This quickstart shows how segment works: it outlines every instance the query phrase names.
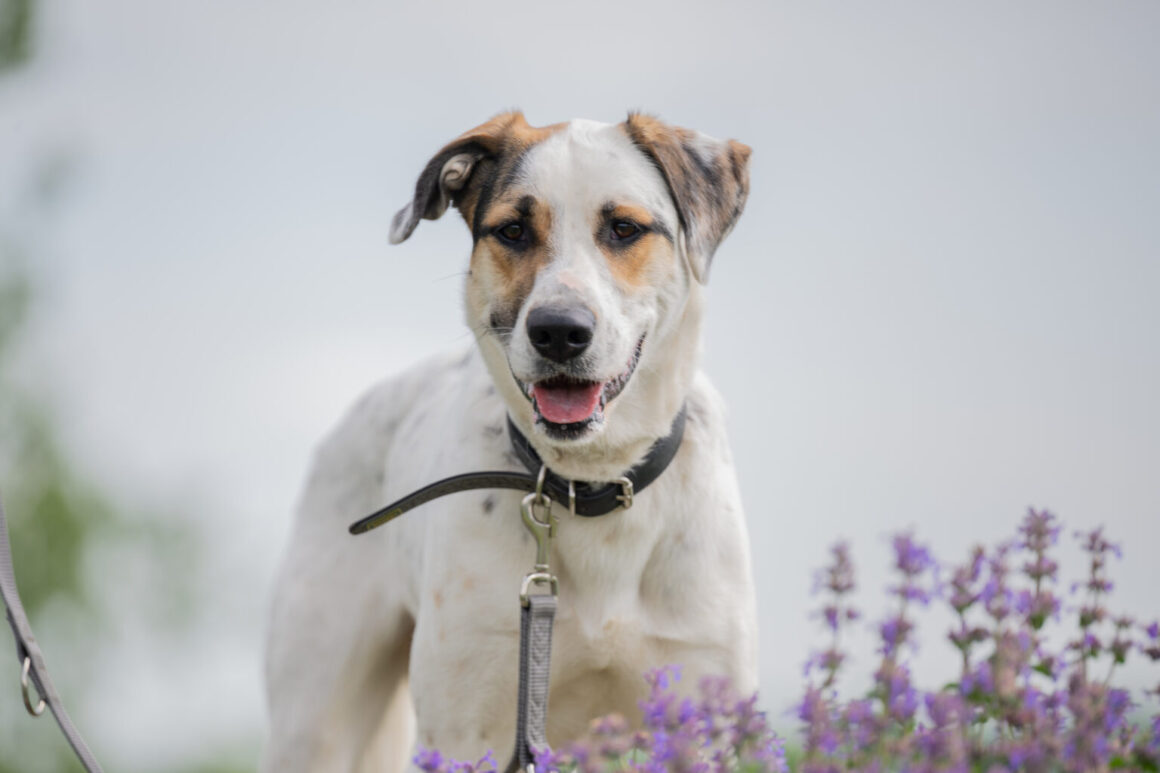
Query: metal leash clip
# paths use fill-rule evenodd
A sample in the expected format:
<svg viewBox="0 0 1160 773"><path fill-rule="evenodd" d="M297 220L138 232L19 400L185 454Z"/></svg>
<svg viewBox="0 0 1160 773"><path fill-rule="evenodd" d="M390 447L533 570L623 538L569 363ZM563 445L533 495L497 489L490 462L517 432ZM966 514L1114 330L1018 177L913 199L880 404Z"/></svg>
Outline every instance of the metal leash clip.
<svg viewBox="0 0 1160 773"><path fill-rule="evenodd" d="M536 541L537 553L534 569L522 579L520 594L521 604L526 607L531 586L535 584L548 584L552 596L558 595L558 579L549 571L551 541L554 537L557 520L551 513L552 500L543 493L543 485L548 467L542 465L537 478L536 490L523 498L521 505L521 511L523 522ZM543 521L536 516L536 506L542 507Z"/></svg>

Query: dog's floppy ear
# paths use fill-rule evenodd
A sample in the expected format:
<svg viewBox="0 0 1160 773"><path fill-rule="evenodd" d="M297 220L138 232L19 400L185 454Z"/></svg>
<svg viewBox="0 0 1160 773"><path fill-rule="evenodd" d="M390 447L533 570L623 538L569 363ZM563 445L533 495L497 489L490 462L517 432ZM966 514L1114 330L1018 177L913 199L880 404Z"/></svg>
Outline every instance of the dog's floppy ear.
<svg viewBox="0 0 1160 773"><path fill-rule="evenodd" d="M390 243L399 244L410 236L422 218L434 220L440 217L452 202L459 208L465 196L474 171L482 159L493 158L502 151L506 139L513 129L528 128L522 113L508 112L499 115L487 122L468 131L441 149L427 164L417 181L413 200L393 217L390 232ZM463 214L470 220L468 211Z"/></svg>
<svg viewBox="0 0 1160 773"><path fill-rule="evenodd" d="M698 132L668 125L653 117L635 113L629 115L625 125L629 137L658 167L665 179L680 216L687 254L694 274L701 283L706 282L713 254L720 243L728 234L742 212L749 190L748 162L751 152L749 147L734 140L722 141Z"/></svg>

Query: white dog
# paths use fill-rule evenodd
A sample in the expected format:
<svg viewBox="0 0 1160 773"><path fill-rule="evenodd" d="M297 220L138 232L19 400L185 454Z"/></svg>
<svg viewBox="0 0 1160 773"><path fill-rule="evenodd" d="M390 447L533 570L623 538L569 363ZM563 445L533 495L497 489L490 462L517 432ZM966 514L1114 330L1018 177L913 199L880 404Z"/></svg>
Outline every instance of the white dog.
<svg viewBox="0 0 1160 773"><path fill-rule="evenodd" d="M502 765L514 739L521 579L535 561L536 546L521 521L518 491L476 491L438 499L365 536L351 537L348 524L392 501L446 476L489 469L524 471L506 427L508 417L555 475L579 482L615 482L643 460L654 444L669 436L683 408L687 419L676 456L656 481L624 507L601 517L581 517L557 501L558 528L550 560L560 594L552 655L548 738L554 746L582 734L593 717L614 712L638 718L646 670L665 664L682 664L687 685L706 674L726 675L744 692L756 688L756 625L748 540L718 396L697 366L705 280L713 253L741 213L747 194L749 148L634 114L616 126L580 120L533 129L519 113L506 113L462 135L433 156L419 178L413 201L393 219L391 241L405 241L421 218L437 219L451 203L461 212L474 237L466 286L466 315L479 347L428 362L374 388L359 401L318 450L276 586L268 648L267 678L271 729L265 771L402 771L415 742L459 759L476 759L491 748Z"/></svg>

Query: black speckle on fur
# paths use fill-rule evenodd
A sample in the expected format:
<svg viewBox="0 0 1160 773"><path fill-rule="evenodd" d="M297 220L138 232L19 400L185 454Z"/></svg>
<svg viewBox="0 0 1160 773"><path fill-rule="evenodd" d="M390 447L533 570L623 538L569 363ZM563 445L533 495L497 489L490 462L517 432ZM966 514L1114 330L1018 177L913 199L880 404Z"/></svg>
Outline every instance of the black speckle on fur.
<svg viewBox="0 0 1160 773"><path fill-rule="evenodd" d="M509 334L514 327L516 319L518 315L518 307L514 309L497 309L492 311L489 320L490 327L498 334L503 335Z"/></svg>
<svg viewBox="0 0 1160 773"><path fill-rule="evenodd" d="M482 502L482 510L485 515L490 515L493 511L496 504L496 496L488 494Z"/></svg>

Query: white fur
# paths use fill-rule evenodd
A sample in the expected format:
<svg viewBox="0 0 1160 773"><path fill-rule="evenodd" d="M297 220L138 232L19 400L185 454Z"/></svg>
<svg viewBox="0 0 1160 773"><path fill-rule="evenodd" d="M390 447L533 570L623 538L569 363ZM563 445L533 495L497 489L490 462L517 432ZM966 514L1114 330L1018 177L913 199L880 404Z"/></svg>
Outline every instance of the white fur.
<svg viewBox="0 0 1160 773"><path fill-rule="evenodd" d="M503 765L514 742L520 580L533 564L535 549L520 520L518 492L479 491L442 498L361 537L349 536L348 523L432 481L461 472L522 468L510 450L503 421L509 412L555 472L581 480L610 480L637 463L686 400L690 414L682 447L668 470L626 510L595 518L574 517L558 506L560 525L551 561L561 585L552 659L548 739L556 745L584 732L589 718L614 711L633 717L645 689L642 673L663 664L682 664L688 686L705 674L725 674L746 692L756 687L755 611L747 537L718 395L696 368L703 292L679 247L648 287L629 292L619 288L592 236L595 213L609 200L646 206L678 235L677 213L658 172L617 127L576 121L532 150L523 184L552 207L552 260L538 275L509 340L484 334L475 350L437 357L369 391L321 446L297 512L290 544L278 580L267 652L271 731L264 771L401 771L413 750L408 735L415 726L417 743L460 759L476 759L490 748ZM640 363L624 391L608 405L604 426L580 441L554 440L535 427L530 405L513 377L529 376L537 364L523 327L528 308L563 297L579 299L598 316L591 358L605 379L622 371L642 333L646 341ZM468 323L478 331L485 322L487 298L473 297L469 278Z"/></svg>

